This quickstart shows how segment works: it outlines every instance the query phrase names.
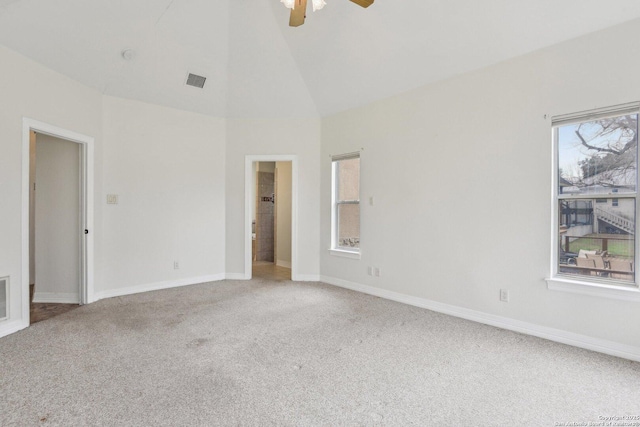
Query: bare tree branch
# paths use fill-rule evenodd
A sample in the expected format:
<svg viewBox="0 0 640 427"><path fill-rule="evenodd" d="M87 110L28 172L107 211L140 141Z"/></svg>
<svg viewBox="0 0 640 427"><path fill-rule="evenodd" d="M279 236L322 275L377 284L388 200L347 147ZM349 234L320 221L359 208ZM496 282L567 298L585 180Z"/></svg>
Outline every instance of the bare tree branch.
<svg viewBox="0 0 640 427"><path fill-rule="evenodd" d="M597 147L589 144L583 137L580 133L579 129L575 129L575 133L580 140L582 145L586 147L587 149L594 150L598 152L606 152L619 155L624 153L633 147L633 144L627 143L623 149L619 150L614 149L610 148Z"/></svg>

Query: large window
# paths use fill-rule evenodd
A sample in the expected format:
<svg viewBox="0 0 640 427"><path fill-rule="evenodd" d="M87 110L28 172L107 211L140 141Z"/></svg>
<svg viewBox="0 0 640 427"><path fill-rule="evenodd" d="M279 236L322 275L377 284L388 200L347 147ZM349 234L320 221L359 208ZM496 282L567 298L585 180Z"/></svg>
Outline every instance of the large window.
<svg viewBox="0 0 640 427"><path fill-rule="evenodd" d="M360 247L360 162L359 153L354 153L332 157L332 250L359 253Z"/></svg>
<svg viewBox="0 0 640 427"><path fill-rule="evenodd" d="M555 225L557 239L554 249L555 276L613 285L632 285L636 284L635 271L637 262L635 229L637 200L638 132L638 105L634 104L569 116L556 117L553 121L554 144L556 164L555 213Z"/></svg>

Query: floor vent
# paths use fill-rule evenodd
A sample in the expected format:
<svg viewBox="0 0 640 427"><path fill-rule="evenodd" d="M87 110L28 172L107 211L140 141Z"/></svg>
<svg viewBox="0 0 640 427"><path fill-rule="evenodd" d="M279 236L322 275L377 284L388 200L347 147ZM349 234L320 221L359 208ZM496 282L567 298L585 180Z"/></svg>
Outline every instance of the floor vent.
<svg viewBox="0 0 640 427"><path fill-rule="evenodd" d="M0 320L4 320L4 319L8 318L8 297L9 277L2 277L0 280Z"/></svg>
<svg viewBox="0 0 640 427"><path fill-rule="evenodd" d="M186 83L187 85L199 88L203 88L206 80L206 77L201 76L190 73L189 72Z"/></svg>

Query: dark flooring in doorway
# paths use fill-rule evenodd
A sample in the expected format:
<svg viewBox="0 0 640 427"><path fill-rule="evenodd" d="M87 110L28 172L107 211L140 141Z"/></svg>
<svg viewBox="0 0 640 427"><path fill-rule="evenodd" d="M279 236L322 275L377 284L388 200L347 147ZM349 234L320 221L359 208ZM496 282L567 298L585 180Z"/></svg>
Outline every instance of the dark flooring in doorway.
<svg viewBox="0 0 640 427"><path fill-rule="evenodd" d="M48 319L75 309L80 306L77 304L45 303L33 303L34 285L30 285L30 325Z"/></svg>
<svg viewBox="0 0 640 427"><path fill-rule="evenodd" d="M47 303L31 303L30 312L30 324L32 324L45 320L49 319L56 316L70 311L79 307L79 305L75 304Z"/></svg>

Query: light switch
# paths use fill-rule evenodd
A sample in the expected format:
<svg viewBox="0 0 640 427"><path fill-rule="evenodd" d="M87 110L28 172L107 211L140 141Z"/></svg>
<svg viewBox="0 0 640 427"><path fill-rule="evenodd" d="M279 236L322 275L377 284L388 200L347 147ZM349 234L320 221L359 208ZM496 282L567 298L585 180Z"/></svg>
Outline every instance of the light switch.
<svg viewBox="0 0 640 427"><path fill-rule="evenodd" d="M369 202L370 206L373 206L374 204L374 197L372 196L369 197Z"/></svg>
<svg viewBox="0 0 640 427"><path fill-rule="evenodd" d="M114 194L108 194L107 197L107 204L118 204L118 195Z"/></svg>

